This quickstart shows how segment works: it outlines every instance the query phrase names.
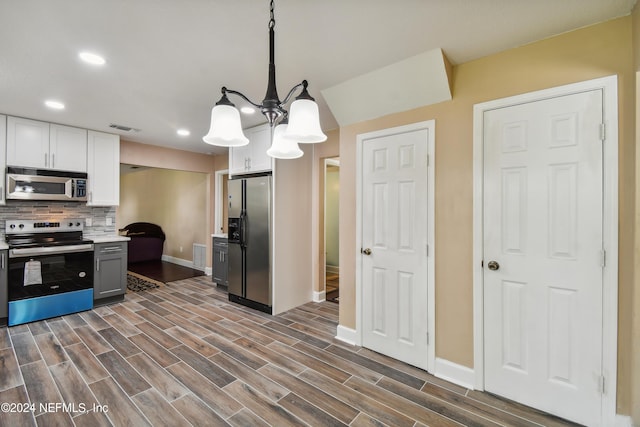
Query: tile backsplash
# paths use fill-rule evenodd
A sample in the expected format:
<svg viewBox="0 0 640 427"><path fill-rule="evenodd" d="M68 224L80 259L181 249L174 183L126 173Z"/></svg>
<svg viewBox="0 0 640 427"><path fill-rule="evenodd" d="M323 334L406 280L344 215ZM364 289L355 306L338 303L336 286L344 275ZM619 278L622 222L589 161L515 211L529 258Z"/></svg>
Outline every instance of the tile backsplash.
<svg viewBox="0 0 640 427"><path fill-rule="evenodd" d="M112 235L117 234L115 222L116 214L116 207L92 207L85 204L75 202L31 201L13 201L7 201L6 205L0 207L0 231L1 241L5 240L4 232L6 220L18 219L41 220L47 220L54 221L68 219L80 219L85 222L84 231L84 236L89 236ZM86 221L90 217L92 225L88 226ZM111 218L111 225L107 225L107 218Z"/></svg>

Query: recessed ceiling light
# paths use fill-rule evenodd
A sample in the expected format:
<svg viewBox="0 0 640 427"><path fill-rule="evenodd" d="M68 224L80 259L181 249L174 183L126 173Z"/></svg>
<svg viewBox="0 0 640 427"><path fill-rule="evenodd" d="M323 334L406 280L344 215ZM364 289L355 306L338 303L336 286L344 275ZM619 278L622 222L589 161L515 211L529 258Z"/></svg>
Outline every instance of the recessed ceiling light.
<svg viewBox="0 0 640 427"><path fill-rule="evenodd" d="M240 111L245 114L253 114L255 113L255 109L252 107L244 106L246 107L242 107Z"/></svg>
<svg viewBox="0 0 640 427"><path fill-rule="evenodd" d="M104 65L107 61L101 56L90 52L85 51L81 52L80 52L78 56L85 62L94 65Z"/></svg>
<svg viewBox="0 0 640 427"><path fill-rule="evenodd" d="M53 109L61 110L65 108L65 105L61 102L53 100L47 100L46 102L45 100L45 105L50 108Z"/></svg>
<svg viewBox="0 0 640 427"><path fill-rule="evenodd" d="M177 132L178 135L183 136L188 136L190 135L190 131L186 129L178 129Z"/></svg>

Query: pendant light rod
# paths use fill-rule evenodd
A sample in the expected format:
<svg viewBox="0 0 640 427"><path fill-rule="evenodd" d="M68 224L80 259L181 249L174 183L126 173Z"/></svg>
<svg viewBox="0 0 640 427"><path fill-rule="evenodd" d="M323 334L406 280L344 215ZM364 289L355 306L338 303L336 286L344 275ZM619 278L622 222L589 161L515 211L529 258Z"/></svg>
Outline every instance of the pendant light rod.
<svg viewBox="0 0 640 427"><path fill-rule="evenodd" d="M262 102L261 111L266 117L272 128L274 126L276 121L283 113L283 109L277 93L276 82L275 57L275 32L274 1L271 0L270 5L270 18L268 26L269 30L269 50L268 83L265 97Z"/></svg>

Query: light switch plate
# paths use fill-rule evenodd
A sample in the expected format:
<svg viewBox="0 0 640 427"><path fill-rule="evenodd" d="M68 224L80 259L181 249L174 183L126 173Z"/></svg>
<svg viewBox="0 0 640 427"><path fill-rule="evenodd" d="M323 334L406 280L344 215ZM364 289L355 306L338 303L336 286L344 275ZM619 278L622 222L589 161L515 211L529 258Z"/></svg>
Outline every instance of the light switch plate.
<svg viewBox="0 0 640 427"><path fill-rule="evenodd" d="M85 221L85 226L90 227L92 226L92 218L86 218Z"/></svg>

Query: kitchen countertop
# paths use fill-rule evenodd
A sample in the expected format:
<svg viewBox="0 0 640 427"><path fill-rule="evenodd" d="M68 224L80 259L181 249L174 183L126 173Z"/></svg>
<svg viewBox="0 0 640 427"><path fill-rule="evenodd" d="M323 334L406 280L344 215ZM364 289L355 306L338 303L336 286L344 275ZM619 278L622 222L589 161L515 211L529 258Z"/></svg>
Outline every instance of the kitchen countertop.
<svg viewBox="0 0 640 427"><path fill-rule="evenodd" d="M211 235L214 238L228 238L228 234L226 233L216 233Z"/></svg>
<svg viewBox="0 0 640 427"><path fill-rule="evenodd" d="M131 240L131 238L126 236L114 235L97 235L95 236L88 235L84 236L84 237L91 240L95 243L105 243L116 242L127 241Z"/></svg>

